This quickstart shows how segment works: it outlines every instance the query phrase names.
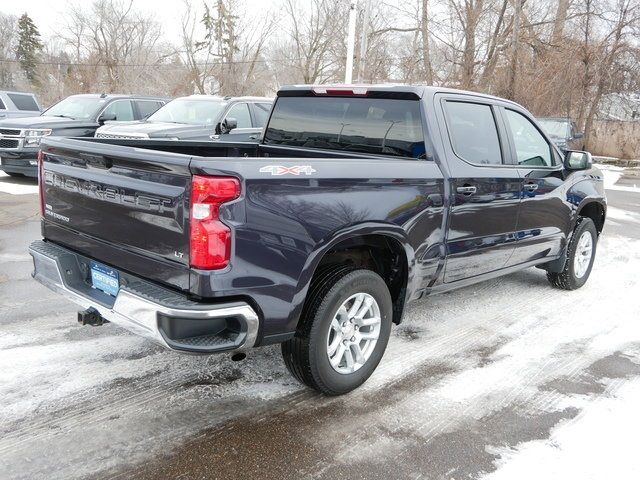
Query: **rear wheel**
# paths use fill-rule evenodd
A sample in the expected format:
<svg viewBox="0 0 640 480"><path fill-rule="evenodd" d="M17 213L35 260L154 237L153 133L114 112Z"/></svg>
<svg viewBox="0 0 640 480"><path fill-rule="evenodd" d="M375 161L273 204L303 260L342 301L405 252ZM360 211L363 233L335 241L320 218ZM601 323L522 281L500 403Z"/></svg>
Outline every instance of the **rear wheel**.
<svg viewBox="0 0 640 480"><path fill-rule="evenodd" d="M598 235L594 222L589 218L583 217L579 217L569 244L567 250L567 258L562 272L557 273L551 272L547 272L547 277L549 281L554 287L567 290L573 290L582 287L586 282L591 272L595 257Z"/></svg>
<svg viewBox="0 0 640 480"><path fill-rule="evenodd" d="M360 269L355 270L348 267L333 267L321 273L311 286L298 329L294 338L282 344L282 352L285 363L292 375L307 386L329 395L340 395L355 389L367 380L379 363L387 346L392 322L392 300L387 286L381 277L372 271Z"/></svg>

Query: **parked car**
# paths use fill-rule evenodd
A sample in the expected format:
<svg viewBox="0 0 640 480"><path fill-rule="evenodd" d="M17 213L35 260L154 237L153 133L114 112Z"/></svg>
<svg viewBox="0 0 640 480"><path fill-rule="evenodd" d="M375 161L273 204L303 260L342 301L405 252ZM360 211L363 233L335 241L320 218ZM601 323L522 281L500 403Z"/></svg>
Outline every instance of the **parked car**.
<svg viewBox="0 0 640 480"><path fill-rule="evenodd" d="M163 98L130 95L85 94L70 96L54 105L41 114L20 118L0 120L0 169L11 175L37 176L37 154L41 139L46 136L52 135L70 137L92 137L98 127L109 121L121 121L141 119L151 114L168 101Z"/></svg>
<svg viewBox="0 0 640 480"><path fill-rule="evenodd" d="M16 118L37 115L41 113L41 108L34 94L21 92L7 91L0 91L0 119L11 118ZM0 136L0 145L2 144L2 140Z"/></svg>
<svg viewBox="0 0 640 480"><path fill-rule="evenodd" d="M538 118L539 124L556 145L563 151L572 150L584 150L584 134L579 132L575 122L569 118L546 117Z"/></svg>
<svg viewBox="0 0 640 480"><path fill-rule="evenodd" d="M259 143L44 138L40 166L43 239L30 245L35 279L80 305L79 322L96 326L110 320L178 352L215 353L280 343L287 369L304 384L331 395L346 393L363 383L374 371L385 350L393 323L400 324L408 302L534 266L544 269L552 286L567 290L579 289L589 278L607 209L602 177L587 152L569 151L563 156L526 110L513 102L486 95L434 87L388 86L293 86L280 89L262 139Z"/></svg>
<svg viewBox="0 0 640 480"><path fill-rule="evenodd" d="M96 138L125 138L148 139L153 138L179 140L225 140L237 142L242 141L257 141L268 118L273 99L262 97L224 97L204 95L193 95L175 99L141 122L134 122L126 124L109 124L97 129Z"/></svg>

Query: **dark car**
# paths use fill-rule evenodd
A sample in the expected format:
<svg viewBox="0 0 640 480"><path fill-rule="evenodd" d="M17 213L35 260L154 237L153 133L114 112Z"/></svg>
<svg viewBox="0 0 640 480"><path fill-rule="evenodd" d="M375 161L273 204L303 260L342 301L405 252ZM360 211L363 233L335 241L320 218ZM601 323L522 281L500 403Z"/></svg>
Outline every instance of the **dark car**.
<svg viewBox="0 0 640 480"><path fill-rule="evenodd" d="M227 352L280 342L287 369L301 382L328 394L341 394L356 388L370 376L383 356L393 323L400 324L408 302L534 266L543 269L552 286L568 291L582 287L590 275L606 212L603 178L586 151L562 154L527 111L513 102L486 95L434 87L408 86L295 86L280 89L260 143L47 138L42 143L41 180L42 237L30 246L35 279L80 305L79 322L101 326L107 319L174 350L195 353Z"/></svg>
<svg viewBox="0 0 640 480"><path fill-rule="evenodd" d="M193 95L175 99L141 122L134 122L126 124L107 124L96 131L96 138L113 138L191 140L226 140L234 142L243 141L257 141L267 120L274 99L263 97L224 97L205 95Z"/></svg>
<svg viewBox="0 0 640 480"><path fill-rule="evenodd" d="M20 118L0 120L0 169L11 175L37 176L37 153L42 138L51 135L69 137L92 137L98 127L109 121L129 121L143 118L153 113L168 101L164 98L128 95L94 94L83 94L68 97L49 108L40 115Z"/></svg>
<svg viewBox="0 0 640 480"><path fill-rule="evenodd" d="M569 118L553 117L538 118L538 122L542 128L556 145L563 151L572 150L584 150L584 134L579 131L575 122Z"/></svg>

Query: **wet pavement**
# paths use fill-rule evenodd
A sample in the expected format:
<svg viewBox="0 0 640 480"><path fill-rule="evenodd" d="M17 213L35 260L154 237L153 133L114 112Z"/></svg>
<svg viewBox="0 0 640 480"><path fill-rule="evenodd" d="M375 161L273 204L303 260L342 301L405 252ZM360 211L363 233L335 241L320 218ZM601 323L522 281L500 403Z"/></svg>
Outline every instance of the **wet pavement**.
<svg viewBox="0 0 640 480"><path fill-rule="evenodd" d="M81 328L75 321L76 308L31 280L27 243L39 237L38 202L31 183L1 178L0 201L0 459L4 479L52 478L183 479L220 478L405 478L410 479L640 478L640 460L635 452L635 430L640 423L640 307L638 267L640 263L640 191L613 188L608 192L611 215L599 244L595 268L586 287L572 293L551 289L541 270L532 269L415 303L410 307L403 324L393 330L387 353L372 378L361 388L344 397L328 398L299 386L286 372L277 346L254 350L244 362L234 362L227 356L189 356L166 351L111 325Z"/></svg>

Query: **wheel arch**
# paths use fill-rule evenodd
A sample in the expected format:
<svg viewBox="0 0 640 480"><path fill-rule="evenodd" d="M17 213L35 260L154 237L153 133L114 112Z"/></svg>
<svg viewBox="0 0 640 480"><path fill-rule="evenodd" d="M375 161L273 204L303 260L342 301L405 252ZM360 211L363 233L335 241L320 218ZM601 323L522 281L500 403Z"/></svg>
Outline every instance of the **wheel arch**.
<svg viewBox="0 0 640 480"><path fill-rule="evenodd" d="M606 204L596 199L585 199L585 201L581 203L577 211L577 216L590 218L594 222L598 235L603 231L606 215Z"/></svg>
<svg viewBox="0 0 640 480"><path fill-rule="evenodd" d="M296 294L295 307L292 311L288 323L293 331L297 327L311 281L319 267L328 263L351 263L357 267L369 268L382 276L390 290L394 306L393 323L400 324L409 293L409 286L411 282L415 253L409 242L405 231L397 225L368 222L351 227L332 234L318 244L309 257L299 279ZM382 255L374 255L382 252L387 252Z"/></svg>

